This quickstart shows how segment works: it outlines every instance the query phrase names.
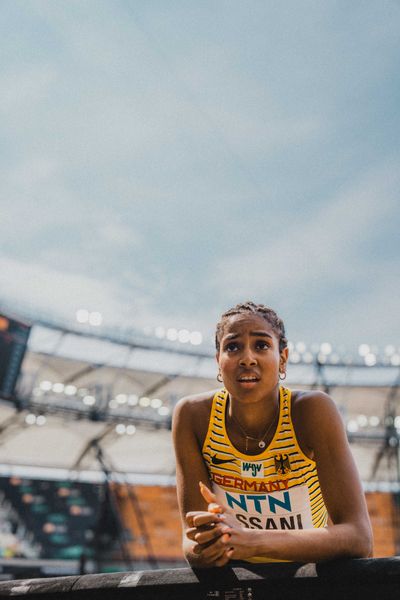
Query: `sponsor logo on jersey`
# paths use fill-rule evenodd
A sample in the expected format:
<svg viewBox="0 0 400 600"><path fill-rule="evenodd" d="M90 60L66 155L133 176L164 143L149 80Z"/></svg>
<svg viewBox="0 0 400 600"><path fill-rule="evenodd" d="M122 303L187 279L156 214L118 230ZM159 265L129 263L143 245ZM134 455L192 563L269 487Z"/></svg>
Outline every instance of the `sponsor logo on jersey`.
<svg viewBox="0 0 400 600"><path fill-rule="evenodd" d="M247 477L256 478L260 478L264 477L264 462L259 462L241 461L241 475Z"/></svg>
<svg viewBox="0 0 400 600"><path fill-rule="evenodd" d="M282 475L284 475L291 471L291 468L288 454L275 454L274 457L275 468L276 472Z"/></svg>
<svg viewBox="0 0 400 600"><path fill-rule="evenodd" d="M257 494L252 495L248 494L232 494L225 491L226 502L229 507L233 509L239 508L246 513L251 513L255 512L261 514L271 513L276 514L288 513L292 513L292 505L290 493L287 489L286 491L269 495Z"/></svg>
<svg viewBox="0 0 400 600"><path fill-rule="evenodd" d="M235 460L234 458L230 459L224 459L218 458L216 454L215 454L211 457L211 461L213 465L222 465L222 464L235 462Z"/></svg>

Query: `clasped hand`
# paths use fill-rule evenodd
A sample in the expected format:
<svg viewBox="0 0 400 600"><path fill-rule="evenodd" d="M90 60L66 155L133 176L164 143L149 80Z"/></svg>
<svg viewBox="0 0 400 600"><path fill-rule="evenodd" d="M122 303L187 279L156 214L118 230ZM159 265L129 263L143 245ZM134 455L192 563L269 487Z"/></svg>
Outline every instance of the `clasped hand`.
<svg viewBox="0 0 400 600"><path fill-rule="evenodd" d="M186 514L186 519L189 526L186 532L186 536L195 543L192 548L193 553L199 555L204 566L224 566L231 558L240 559L252 556L249 552L249 530L240 528L226 507L217 503L216 498L209 488L200 482L200 491L208 506L206 511L191 511Z"/></svg>

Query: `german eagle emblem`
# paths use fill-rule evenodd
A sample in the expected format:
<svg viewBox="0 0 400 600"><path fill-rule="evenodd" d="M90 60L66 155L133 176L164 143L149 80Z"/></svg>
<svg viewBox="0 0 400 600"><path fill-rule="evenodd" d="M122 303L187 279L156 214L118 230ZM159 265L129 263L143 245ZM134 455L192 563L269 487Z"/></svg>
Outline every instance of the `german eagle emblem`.
<svg viewBox="0 0 400 600"><path fill-rule="evenodd" d="M282 475L283 475L291 471L289 456L286 454L278 454L274 456L275 468L276 472Z"/></svg>

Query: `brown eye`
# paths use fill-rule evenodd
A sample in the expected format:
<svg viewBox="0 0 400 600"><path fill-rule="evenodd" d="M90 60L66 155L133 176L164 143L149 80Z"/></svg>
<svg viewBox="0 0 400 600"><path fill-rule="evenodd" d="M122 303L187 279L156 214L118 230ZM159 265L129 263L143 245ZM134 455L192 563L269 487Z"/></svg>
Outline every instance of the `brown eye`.
<svg viewBox="0 0 400 600"><path fill-rule="evenodd" d="M225 347L225 351L229 352L233 352L238 349L238 344L235 342L230 342L232 343L228 343Z"/></svg>

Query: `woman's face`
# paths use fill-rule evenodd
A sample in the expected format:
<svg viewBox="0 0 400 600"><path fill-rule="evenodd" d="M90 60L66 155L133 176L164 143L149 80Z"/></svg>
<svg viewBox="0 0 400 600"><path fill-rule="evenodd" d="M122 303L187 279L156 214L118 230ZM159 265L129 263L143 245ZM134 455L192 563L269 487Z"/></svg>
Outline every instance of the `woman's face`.
<svg viewBox="0 0 400 600"><path fill-rule="evenodd" d="M232 397L254 402L262 399L275 390L279 382L279 372L286 364L288 349L279 352L279 339L269 323L262 316L251 314L241 314L232 316L225 322L222 336L220 340L220 349L217 355L217 360L225 386Z"/></svg>

